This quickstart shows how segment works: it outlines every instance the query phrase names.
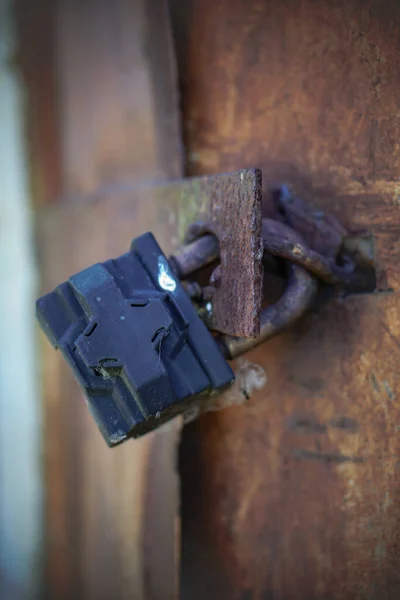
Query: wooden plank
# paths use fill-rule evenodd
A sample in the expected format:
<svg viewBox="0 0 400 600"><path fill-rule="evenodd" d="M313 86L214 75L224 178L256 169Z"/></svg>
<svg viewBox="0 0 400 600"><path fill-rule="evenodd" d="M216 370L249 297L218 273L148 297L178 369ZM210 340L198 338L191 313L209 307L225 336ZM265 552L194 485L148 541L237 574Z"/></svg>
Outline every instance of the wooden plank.
<svg viewBox="0 0 400 600"><path fill-rule="evenodd" d="M48 127L56 133L50 140L39 135L31 139L35 174L46 182L46 195L57 192L60 204L67 206L72 201L84 203L110 187L121 188L132 182L176 178L182 175L178 103L174 55L165 0L81 2L57 2L53 12L55 27L41 24L40 17L47 20L45 6L21 12L20 30L30 33L29 41L23 47L22 63L31 65L28 94L36 99L29 118L38 120L38 130L46 116L39 100L40 71L44 68L48 76L55 88L50 101L51 117L57 114L59 122ZM43 340L42 349L45 434L46 520L46 594L51 599L152 598L174 598L176 593L179 550L178 482L176 474L176 446L179 436L179 422L175 421L158 434L122 446L113 452L107 448L89 414L79 391L59 356ZM38 241L44 289L53 278L65 277L82 265L122 252L133 235L153 226L151 210L140 215L133 210L129 216L118 220L105 210L77 238L78 227L65 218L64 228L44 231L40 216ZM54 170L50 159L34 161L36 156L50 156L49 147L59 159ZM53 41L44 53L41 35L43 28ZM26 55L29 51L34 55L29 64Z"/></svg>
<svg viewBox="0 0 400 600"><path fill-rule="evenodd" d="M252 396L244 405L207 415L185 427L181 449L182 505L182 598L234 599L257 598L291 599L334 598L398 598L400 588L398 547L400 542L399 491L399 392L398 355L400 340L398 262L400 258L398 208L400 155L397 150L399 129L398 110L400 5L393 0L321 2L299 1L193 0L173 3L181 82L188 173L192 175L255 166L262 168L267 214L272 186L282 182L291 182L306 200L335 213L349 225L370 227L376 239L380 288L395 291L332 302L281 337L246 356L237 366L244 396ZM251 394L254 372L264 374L265 387Z"/></svg>

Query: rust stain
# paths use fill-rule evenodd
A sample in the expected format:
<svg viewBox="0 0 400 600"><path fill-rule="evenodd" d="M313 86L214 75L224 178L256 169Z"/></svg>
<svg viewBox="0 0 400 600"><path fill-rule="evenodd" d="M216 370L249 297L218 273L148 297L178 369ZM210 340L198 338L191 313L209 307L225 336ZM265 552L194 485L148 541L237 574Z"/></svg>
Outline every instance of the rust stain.
<svg viewBox="0 0 400 600"><path fill-rule="evenodd" d="M327 429L327 425L320 423L315 415L305 415L300 417L297 417L291 420L289 424L289 428L295 432L301 434L322 434L326 433Z"/></svg>
<svg viewBox="0 0 400 600"><path fill-rule="evenodd" d="M339 464L348 462L357 463L362 463L365 459L362 457L355 457L346 455L322 452L314 452L306 450L294 450L293 454L296 458L312 460L317 460L328 463Z"/></svg>
<svg viewBox="0 0 400 600"><path fill-rule="evenodd" d="M359 426L356 420L350 417L335 417L330 420L329 425L334 428L345 431L349 433L357 433L359 430Z"/></svg>

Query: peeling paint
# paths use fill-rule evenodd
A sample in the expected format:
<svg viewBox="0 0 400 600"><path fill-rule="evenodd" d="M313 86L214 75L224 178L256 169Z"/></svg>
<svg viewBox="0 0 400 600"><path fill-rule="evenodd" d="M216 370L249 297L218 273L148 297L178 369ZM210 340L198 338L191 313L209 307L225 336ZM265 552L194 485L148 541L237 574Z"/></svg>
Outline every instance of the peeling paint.
<svg viewBox="0 0 400 600"><path fill-rule="evenodd" d="M231 388L225 392L210 399L201 400L191 405L184 414L184 424L188 423L194 420L205 412L214 411L218 411L228 407L241 405L250 399L254 392L263 388L267 383L268 378L266 373L262 366L241 357L236 361L235 366L236 379Z"/></svg>

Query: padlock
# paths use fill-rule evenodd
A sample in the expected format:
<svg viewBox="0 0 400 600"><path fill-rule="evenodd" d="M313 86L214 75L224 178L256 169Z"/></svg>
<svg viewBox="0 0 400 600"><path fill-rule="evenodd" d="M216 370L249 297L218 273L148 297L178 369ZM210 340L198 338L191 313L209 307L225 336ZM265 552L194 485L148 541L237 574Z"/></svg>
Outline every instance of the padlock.
<svg viewBox="0 0 400 600"><path fill-rule="evenodd" d="M163 252L151 233L146 233L133 241L129 252L115 259L94 265L80 272L37 301L37 314L40 324L53 346L60 349L83 390L89 407L108 445L115 446L130 437L139 437L186 410L191 402L224 389L234 380L234 375L213 337L200 318Z"/></svg>

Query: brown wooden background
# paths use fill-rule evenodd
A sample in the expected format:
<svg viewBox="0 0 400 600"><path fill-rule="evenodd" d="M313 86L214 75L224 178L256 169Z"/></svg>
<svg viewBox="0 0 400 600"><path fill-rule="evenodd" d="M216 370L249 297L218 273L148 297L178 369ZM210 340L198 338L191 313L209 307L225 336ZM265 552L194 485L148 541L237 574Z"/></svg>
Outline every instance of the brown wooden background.
<svg viewBox="0 0 400 600"><path fill-rule="evenodd" d="M399 171L400 5L396 0L191 0L171 2L171 19L178 63L180 102L167 7L159 0L24 3L20 0L21 57L28 89L28 121L32 160L32 179L37 197L48 203L103 199L115 189L142 181L178 177L183 173L180 150L180 121L182 125L187 174L214 173L246 167L263 168L266 207L271 186L286 180L317 207L330 209L348 225L368 227L374 233L379 273L379 292L331 302L286 334L245 357L265 371L268 382L244 404L202 417L184 428L180 452L180 500L175 477L176 431L112 451L106 449L57 355L44 346L47 523L45 587L49 598L173 598L179 561L182 599L396 599L400 596L399 319L400 199ZM41 228L49 217L39 216L39 245L45 285L63 279L70 269L123 250L128 238L157 220L156 214L135 213L133 204L128 221L116 231L111 208L103 215L98 210L89 235L75 236L56 215L54 230ZM175 536L179 503L182 535ZM71 234L71 252L61 250Z"/></svg>
<svg viewBox="0 0 400 600"><path fill-rule="evenodd" d="M307 199L322 208L326 207L350 225L369 227L375 235L381 293L333 302L286 334L245 357L265 368L268 383L245 404L206 416L184 428L181 452L182 518L182 598L277 599L398 598L400 594L400 441L399 422L400 362L399 261L400 253L399 172L400 3L387 1L237 0L194 0L176 4L175 22L183 104L183 124L188 173L216 172L250 166L262 168L265 192L277 182L288 181Z"/></svg>

